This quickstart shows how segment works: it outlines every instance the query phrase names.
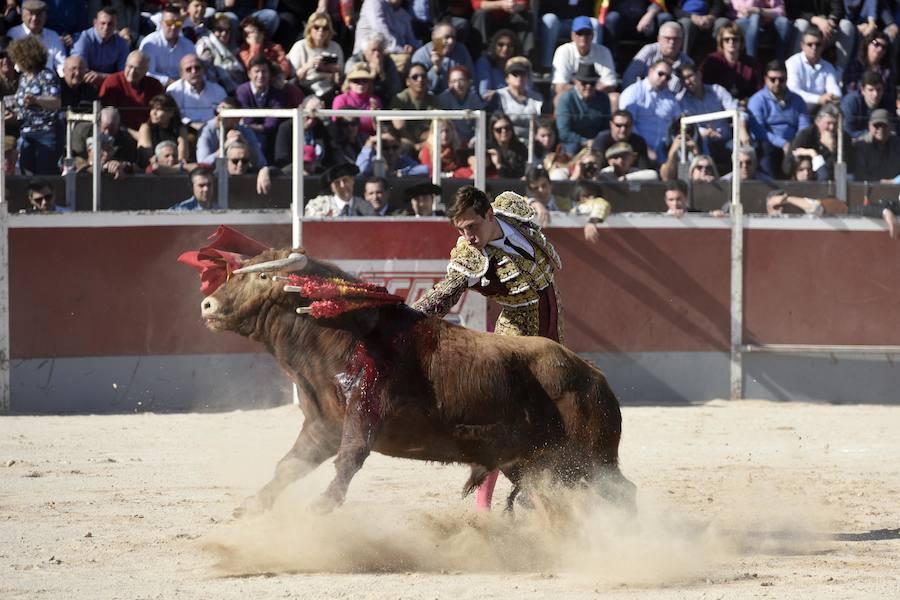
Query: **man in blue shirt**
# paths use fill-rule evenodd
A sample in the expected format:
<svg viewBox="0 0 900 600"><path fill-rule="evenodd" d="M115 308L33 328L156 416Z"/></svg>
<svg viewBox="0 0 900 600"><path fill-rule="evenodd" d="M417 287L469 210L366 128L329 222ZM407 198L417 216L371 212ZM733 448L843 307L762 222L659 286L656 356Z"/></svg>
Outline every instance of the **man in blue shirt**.
<svg viewBox="0 0 900 600"><path fill-rule="evenodd" d="M93 22L93 27L82 32L72 51L72 55L82 56L87 69L84 79L86 83L99 87L106 78L113 73L123 71L128 54L130 50L127 41L117 34L117 16L115 10L106 6L98 11Z"/></svg>
<svg viewBox="0 0 900 600"><path fill-rule="evenodd" d="M765 87L750 98L748 102L749 122L750 130L761 151L761 167L772 177L778 179L788 179L781 167L785 152L789 150L791 142L799 130L810 126L810 121L806 104L802 97L787 89L787 72L784 63L776 60L768 63L765 76Z"/></svg>
<svg viewBox="0 0 900 600"><path fill-rule="evenodd" d="M441 22L434 26L431 35L431 41L420 48L412 55L411 62L431 66L427 74L430 92L437 95L447 89L449 70L453 67L459 65L466 67L471 74L474 70L472 59L467 49L461 44L456 43L456 32L451 23Z"/></svg>
<svg viewBox="0 0 900 600"><path fill-rule="evenodd" d="M860 88L842 97L840 105L844 118L844 129L852 139L860 138L868 132L868 124L871 113L878 108L889 110L893 107L885 101L883 81L879 73L872 71L866 71L862 78Z"/></svg>
<svg viewBox="0 0 900 600"><path fill-rule="evenodd" d="M646 77L627 87L620 96L619 108L628 111L634 116L634 131L647 142L649 159L656 161L658 156L665 157L665 146L671 123L679 114L678 100L667 86L673 75L673 68L666 59L659 59L651 65Z"/></svg>
<svg viewBox="0 0 900 600"><path fill-rule="evenodd" d="M199 167L190 172L190 178L193 195L189 198L172 206L169 210L180 211L186 211L207 210L215 207L213 176L210 169Z"/></svg>
<svg viewBox="0 0 900 600"><path fill-rule="evenodd" d="M570 155L575 155L584 144L595 137L607 124L611 109L608 97L605 93L596 91L596 82L600 79L593 63L580 63L574 77L574 87L563 93L559 100L556 112L560 140L565 151Z"/></svg>

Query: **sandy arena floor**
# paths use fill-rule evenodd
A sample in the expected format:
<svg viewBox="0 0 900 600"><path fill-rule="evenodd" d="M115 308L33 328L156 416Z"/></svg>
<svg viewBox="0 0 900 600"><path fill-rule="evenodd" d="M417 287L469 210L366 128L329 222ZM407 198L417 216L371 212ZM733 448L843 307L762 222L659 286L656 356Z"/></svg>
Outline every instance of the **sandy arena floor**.
<svg viewBox="0 0 900 600"><path fill-rule="evenodd" d="M472 500L458 498L467 469L372 456L351 486L347 505L329 517L315 517L305 509L334 473L330 462L287 492L271 514L235 522L230 511L268 478L277 459L290 447L302 418L294 407L221 414L35 417L0 417L0 598L132 599L209 598L554 598L900 598L900 407L716 402L689 407L625 407L622 470L639 488L639 514L633 519L582 496L564 498L575 518L548 521L524 510L514 522L499 513L475 515Z"/></svg>

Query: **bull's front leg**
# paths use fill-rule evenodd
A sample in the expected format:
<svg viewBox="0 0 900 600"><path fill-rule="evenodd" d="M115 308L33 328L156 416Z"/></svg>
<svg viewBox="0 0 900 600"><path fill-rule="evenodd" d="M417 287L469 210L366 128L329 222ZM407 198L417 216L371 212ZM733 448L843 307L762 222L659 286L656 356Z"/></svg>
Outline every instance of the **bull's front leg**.
<svg viewBox="0 0 900 600"><path fill-rule="evenodd" d="M359 471L372 449L379 427L376 419L359 403L351 402L346 415L340 444L335 462L336 475L326 490L313 506L313 509L322 514L330 512L335 508L343 504L350 483L355 474Z"/></svg>

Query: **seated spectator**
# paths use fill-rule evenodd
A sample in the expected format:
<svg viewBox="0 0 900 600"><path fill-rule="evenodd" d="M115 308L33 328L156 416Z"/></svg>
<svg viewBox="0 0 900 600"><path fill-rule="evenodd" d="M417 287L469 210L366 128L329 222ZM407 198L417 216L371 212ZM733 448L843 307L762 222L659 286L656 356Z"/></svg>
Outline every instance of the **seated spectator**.
<svg viewBox="0 0 900 600"><path fill-rule="evenodd" d="M591 146L603 157L600 166L603 167L607 166L605 159L605 151L614 144L624 142L629 144L638 156L636 165L641 169L654 167L648 155L648 149L646 141L640 136L634 132L634 121L631 111L620 109L613 113L609 121L609 129L600 132Z"/></svg>
<svg viewBox="0 0 900 600"><path fill-rule="evenodd" d="M897 183L900 179L900 143L895 131L895 126L887 110L879 108L872 111L868 121L868 131L854 142L851 151L845 150L845 155L849 157L848 171L856 181L868 181Z"/></svg>
<svg viewBox="0 0 900 600"><path fill-rule="evenodd" d="M689 166L689 177L691 182L710 183L719 179L719 174L715 163L711 157L707 155L700 154L694 157Z"/></svg>
<svg viewBox="0 0 900 600"><path fill-rule="evenodd" d="M12 40L6 36L0 36L0 96L7 96L14 95L18 86L18 82L19 74L16 70L13 62L9 56L8 51L9 46Z"/></svg>
<svg viewBox="0 0 900 600"><path fill-rule="evenodd" d="M243 33L243 39L238 52L238 57L249 73L253 60L258 57L264 57L270 64L274 65L284 74L285 78L291 78L293 74L293 69L281 45L270 41L267 36L265 25L257 17L247 16L241 22L241 29Z"/></svg>
<svg viewBox="0 0 900 600"><path fill-rule="evenodd" d="M79 56L73 55L65 59L63 70L63 78L60 84L61 108L70 108L75 110L90 111L94 101L98 99L98 89L86 82L85 77L86 71L83 59Z"/></svg>
<svg viewBox="0 0 900 600"><path fill-rule="evenodd" d="M768 195L766 204L768 216L779 216L785 214L785 209L788 208L788 214L800 212L815 216L822 216L826 213L823 204L819 201L812 198L805 197L791 196L781 190L775 190Z"/></svg>
<svg viewBox="0 0 900 600"><path fill-rule="evenodd" d="M678 114L678 101L667 85L672 76L672 66L664 59L660 59L651 66L646 78L638 81L625 89L620 96L620 108L628 111L633 115L635 132L648 143L648 158L655 161L658 154L663 154L666 139L671 123Z"/></svg>
<svg viewBox="0 0 900 600"><path fill-rule="evenodd" d="M288 100L284 92L272 86L272 76L276 68L263 56L256 56L251 61L249 71L249 81L237 87L236 97L243 108L288 108ZM245 118L243 123L254 131L268 159L271 154L271 149L274 144L274 138L279 122L278 118L270 117Z"/></svg>
<svg viewBox="0 0 900 600"><path fill-rule="evenodd" d="M490 132L488 137L487 150L489 160L486 171L488 177L519 178L524 176L527 163L527 147L515 137L512 121L505 115L501 113L492 116L489 123Z"/></svg>
<svg viewBox="0 0 900 600"><path fill-rule="evenodd" d="M449 72L453 67L460 66L464 67L471 73L475 67L467 49L461 44L456 43L456 33L454 27L448 22L436 23L431 33L431 41L418 49L412 56L412 62L431 66L427 72L429 91L433 94L438 95L447 89Z"/></svg>
<svg viewBox="0 0 900 600"><path fill-rule="evenodd" d="M506 62L506 87L497 90L488 105L488 110L493 113L502 113L511 120L515 128L515 135L521 143L527 140L530 131L529 124L531 120L549 112L549 106L546 106L541 95L529 89L529 84L531 73L531 65L529 60L523 57L515 57Z"/></svg>
<svg viewBox="0 0 900 600"><path fill-rule="evenodd" d="M91 14L84 2L72 2L68 0L46 0L47 12L47 27L57 32L68 53L79 33L89 26Z"/></svg>
<svg viewBox="0 0 900 600"><path fill-rule="evenodd" d="M122 71L129 53L129 46L127 41L117 34L117 14L114 8L108 7L102 7L97 12L93 22L93 27L82 32L72 48L72 56L80 56L84 61L87 72L84 77L85 81L98 89L105 79L114 73Z"/></svg>
<svg viewBox="0 0 900 600"><path fill-rule="evenodd" d="M366 202L368 202L373 211L373 216L387 216L389 207L387 200L388 183L383 177L375 176L368 177L364 184L364 192L363 196Z"/></svg>
<svg viewBox="0 0 900 600"><path fill-rule="evenodd" d="M372 34L379 33L384 37L384 50L396 64L398 72L403 72L411 61L411 55L421 45L421 41L415 36L412 27L412 18L403 5L402 0L363 0L356 26L353 54L360 53Z"/></svg>
<svg viewBox="0 0 900 600"><path fill-rule="evenodd" d="M306 203L304 216L309 217L374 216L374 209L366 200L353 194L355 179L359 172L355 164L341 164L329 168L322 176L322 187L331 192L317 196Z"/></svg>
<svg viewBox="0 0 900 600"><path fill-rule="evenodd" d="M856 31L851 39L853 49L859 49L858 39L866 38L875 31L884 31L892 41L897 38L898 28L895 22L896 3L888 0L876 0L867 2L858 0L844 0L844 19L854 26ZM854 57L847 55L847 62L841 63L839 67L842 72Z"/></svg>
<svg viewBox="0 0 900 600"><path fill-rule="evenodd" d="M766 66L766 87L752 96L748 103L749 127L754 139L759 147L761 158L760 165L767 174L776 179L786 179L785 174L780 167L790 147L790 143L799 130L806 128L810 122L804 99L786 87L787 76L784 64L774 60Z"/></svg>
<svg viewBox="0 0 900 600"><path fill-rule="evenodd" d="M184 56L195 53L194 44L182 35L182 29L183 21L181 17L179 8L175 5L167 5L162 11L162 18L159 30L144 37L140 45L140 49L146 56L149 62L149 74L165 86L180 76L180 61Z"/></svg>
<svg viewBox="0 0 900 600"><path fill-rule="evenodd" d="M121 124L120 112L114 107L104 107L100 112L99 132L112 138L113 148L110 159L131 163L137 163L136 140ZM73 155L83 159L87 158L87 140L93 133L93 124L89 122L79 122L72 128L71 142Z"/></svg>
<svg viewBox="0 0 900 600"><path fill-rule="evenodd" d="M711 43L714 36L714 27L729 21L723 17L724 12L724 2L720 0L714 0L710 2L699 0L679 0L671 4L671 11L681 26L684 34L684 47L686 54L695 55L696 44L700 42L700 47L704 48Z"/></svg>
<svg viewBox="0 0 900 600"><path fill-rule="evenodd" d="M258 195L268 195L271 190L271 179L274 169L269 166L260 166L253 163L250 149L247 144L240 140L236 140L226 144L225 153L225 159L226 169L229 176L236 176L256 173L256 190Z"/></svg>
<svg viewBox="0 0 900 600"><path fill-rule="evenodd" d="M678 96L680 113L684 115L696 115L734 109L738 108L738 103L725 89L718 85L705 84L696 65L682 65L679 75L685 87ZM703 123L698 128L706 152L711 154L720 162L727 160L733 136L733 126L729 119L720 119L715 121ZM740 143L746 145L752 142L745 122L741 120Z"/></svg>
<svg viewBox="0 0 900 600"><path fill-rule="evenodd" d="M552 66L553 59L560 39L564 38L568 39L576 30L576 20L578 27L584 27L585 23L581 19L587 19L587 25L592 32L592 40L602 40L602 29L596 17L596 2L592 0L578 0L562 3L543 0L539 4L541 35L541 65L548 69ZM585 15L595 15L591 17Z"/></svg>
<svg viewBox="0 0 900 600"><path fill-rule="evenodd" d="M547 153L539 166L545 170L552 181L568 181L570 178L570 171L572 162L572 158L560 151Z"/></svg>
<svg viewBox="0 0 900 600"><path fill-rule="evenodd" d="M615 96L610 98L611 102L616 102L618 97L617 89L618 79L611 53L605 47L593 42L594 31L592 27L592 19L585 17L579 17L573 20L571 41L559 46L554 53L552 62L553 68L553 76L552 81L557 99L573 86L573 79L581 64L587 63L592 65L598 75L599 82L596 87L600 91Z"/></svg>
<svg viewBox="0 0 900 600"><path fill-rule="evenodd" d="M790 177L791 180L803 182L814 181L823 181L827 180L827 172L823 161L818 171L813 169L813 162L811 157L804 155L799 155L794 162L794 169Z"/></svg>
<svg viewBox="0 0 900 600"><path fill-rule="evenodd" d="M157 79L147 76L149 61L141 51L133 51L128 55L124 71L116 73L104 80L99 93L101 101L104 105L117 107L121 113L122 121L135 137L142 123L146 121L149 116L149 99L164 93L164 88Z"/></svg>
<svg viewBox="0 0 900 600"><path fill-rule="evenodd" d="M529 204L535 212L535 221L543 228L552 222L551 212L568 212L571 208L571 201L564 197L556 197L553 193L551 180L547 171L540 167L531 167L526 173L526 185Z"/></svg>
<svg viewBox="0 0 900 600"><path fill-rule="evenodd" d="M867 133L869 118L872 112L879 108L889 110L896 107L885 102L885 97L882 78L877 72L869 71L865 74L860 88L843 96L840 106L844 119L843 123L845 132L853 139L858 138Z"/></svg>
<svg viewBox="0 0 900 600"><path fill-rule="evenodd" d="M59 173L56 128L56 112L61 106L60 87L55 73L46 67L47 61L47 51L36 36L28 36L15 41L9 46L9 54L20 74L18 86L15 96L15 109L19 127L19 137L20 167L25 174L49 175Z"/></svg>
<svg viewBox="0 0 900 600"><path fill-rule="evenodd" d="M72 208L56 204L52 187L46 180L35 178L29 181L26 192L29 205L27 211L33 213L56 213L71 212Z"/></svg>
<svg viewBox="0 0 900 600"><path fill-rule="evenodd" d="M532 13L527 0L471 0L475 11L471 18L472 29L480 36L481 47L486 47L495 32L501 29L507 29L513 31L516 35L524 56L530 56L535 47L535 30Z"/></svg>
<svg viewBox="0 0 900 600"><path fill-rule="evenodd" d="M506 29L500 29L493 35L486 49L477 60L475 66L475 78L478 88L478 93L487 103L495 92L506 85L505 77L506 77L505 69L507 61L513 57L523 55L518 40L513 31Z"/></svg>
<svg viewBox="0 0 900 600"><path fill-rule="evenodd" d="M428 91L427 74L427 67L419 63L412 63L406 81L407 87L392 99L389 108L395 110L432 110L438 107L435 96ZM421 120L412 121L402 120L393 120L392 125L398 136L406 143L419 147L430 127L430 122Z"/></svg>
<svg viewBox="0 0 900 600"><path fill-rule="evenodd" d="M559 142L559 134L557 128L556 121L550 117L542 117L536 124L533 143L533 150L534 160L533 164L540 165L548 154L552 153L561 152L568 160L568 155L561 151L561 146Z"/></svg>
<svg viewBox="0 0 900 600"><path fill-rule="evenodd" d="M817 28L808 28L802 36L802 51L790 57L785 64L787 71L787 86L793 92L801 96L807 104L810 111L817 107L840 100L841 93L837 71L830 63L821 58L823 47L823 37Z"/></svg>
<svg viewBox="0 0 900 600"><path fill-rule="evenodd" d="M190 173L190 180L192 191L191 197L172 206L169 210L180 211L187 211L208 210L216 208L214 178L212 172L208 169L204 167L199 167L194 169Z"/></svg>
<svg viewBox="0 0 900 600"><path fill-rule="evenodd" d="M361 152L370 135L366 135L360 131L359 119L347 117L336 117L329 127L329 136L330 144L323 159L323 164L326 168L342 164L355 164L356 158Z"/></svg>
<svg viewBox="0 0 900 600"><path fill-rule="evenodd" d="M253 130L241 123L239 118L228 118L220 116L221 110L241 108L240 104L234 97L226 97L218 105L215 110L215 116L204 124L198 138L196 156L198 163L207 164L215 164L220 147L219 132L220 121L225 127L225 146L232 142L239 141L245 144L250 151L252 163L259 166L267 166L267 162L261 146Z"/></svg>
<svg viewBox="0 0 900 600"><path fill-rule="evenodd" d="M843 147L850 149L850 140L845 131L838 129L837 122L840 115L839 109L833 103L822 107L818 112L812 125L800 130L794 138L786 155L782 169L786 173L792 172L793 168L792 162L797 155L805 154L813 158L813 168L818 169L821 162L825 163L829 181L833 179L834 167L837 157L838 135L843 136Z"/></svg>
<svg viewBox="0 0 900 600"><path fill-rule="evenodd" d="M24 0L21 11L22 23L8 30L8 36L15 41L30 37L37 39L46 51L45 64L46 68L57 75L62 76L63 64L67 54L66 47L57 32L44 27L48 18L46 2L40 0Z"/></svg>
<svg viewBox="0 0 900 600"><path fill-rule="evenodd" d="M739 170L741 182L754 180L761 181L765 183L774 184L774 180L766 174L758 169L758 162L755 147L746 145L739 148ZM733 172L720 177L723 181L730 181L733 177Z"/></svg>
<svg viewBox="0 0 900 600"><path fill-rule="evenodd" d="M374 75L365 64L357 63L353 70L348 74L344 84L345 91L336 97L332 105L332 109L346 109L377 110L383 108L379 96L374 95L372 89ZM373 117L364 117L359 120L359 130L362 135L371 136L376 131ZM424 75L420 76L424 79Z"/></svg>
<svg viewBox="0 0 900 600"><path fill-rule="evenodd" d="M458 65L451 68L448 73L448 88L436 97L438 107L444 110L479 110L484 108L484 102L478 95L472 87L471 72L463 66ZM475 135L475 126L473 120L456 119L451 122L451 126L455 129L460 139L467 140L473 140Z"/></svg>
<svg viewBox="0 0 900 600"><path fill-rule="evenodd" d="M746 41L746 51L748 56L753 59L757 59L758 45L758 40L761 36L765 38L774 38L775 55L777 60L784 61L793 38L793 24L785 15L784 0L731 0L727 16L734 20L734 24L741 30Z"/></svg>
<svg viewBox="0 0 900 600"><path fill-rule="evenodd" d="M787 17L793 22L796 32L794 37L796 52L798 43L802 41L803 36L809 28L817 28L821 34L823 44L822 51L831 46L835 46L837 59L835 65L841 71L847 66L857 33L855 28L851 22L845 18L844 2L832 0L827 2L822 0L792 0L786 5Z"/></svg>
<svg viewBox="0 0 900 600"><path fill-rule="evenodd" d="M339 87L344 65L344 54L342 48L333 39L335 34L329 14L315 11L310 17L306 25L303 38L297 41L289 52L288 58L294 68L299 85L304 91L326 99L326 103L330 105Z"/></svg>
<svg viewBox="0 0 900 600"><path fill-rule="evenodd" d="M150 160L149 165L145 168L145 173L157 175L181 175L194 169L198 166L196 163L188 163L183 160L178 160L178 147L175 141L167 140L162 140L154 149L154 153Z"/></svg>
<svg viewBox="0 0 900 600"><path fill-rule="evenodd" d="M618 55L619 42L624 39L646 41L655 37L659 28L665 23L673 20L672 15L666 11L666 3L659 0L609 0L600 4L598 19L603 27L603 36L597 42L609 48L613 55Z"/></svg>
<svg viewBox="0 0 900 600"><path fill-rule="evenodd" d="M280 18L278 12L272 8L260 8L260 4L267 5L273 4L270 0L261 3L259 0L217 0L217 7L228 9L223 14L230 18L236 29L243 18L253 17L262 23L266 34L269 38L274 36L280 24Z"/></svg>
<svg viewBox="0 0 900 600"><path fill-rule="evenodd" d="M882 80L885 108L890 109L896 106L896 78L891 67L892 59L891 53L892 41L885 32L875 30L866 35L861 45L858 56L849 63L843 75L843 88L845 95L861 88L864 75L868 71L877 72Z"/></svg>
<svg viewBox="0 0 900 600"><path fill-rule="evenodd" d="M627 68L622 78L622 86L627 87L648 76L648 70L661 61L668 63L673 71L667 83L670 90L674 92L680 91L681 83L674 74L674 70L685 64L693 64L693 60L682 51L683 36L681 26L676 22L667 22L660 27L657 42L646 45L638 51Z"/></svg>
<svg viewBox="0 0 900 600"><path fill-rule="evenodd" d="M191 157L191 150L188 138L187 128L182 124L178 107L173 99L164 93L151 99L149 105L150 111L148 121L142 124L138 131L137 142L138 162L141 167L145 167L149 164L155 149L160 142L167 140L176 143L178 160L188 162Z"/></svg>
<svg viewBox="0 0 900 600"><path fill-rule="evenodd" d="M649 169L640 169L635 166L637 155L626 141L615 144L606 150L605 155L608 166L600 170L600 178L612 181L650 181L659 180L659 176L655 170Z"/></svg>
<svg viewBox="0 0 900 600"><path fill-rule="evenodd" d="M319 174L322 169L322 162L325 158L330 143L329 132L322 119L311 112L324 108L324 104L320 98L314 95L310 95L305 98L302 104L304 111L309 111L304 113L303 132L304 137L303 148L303 164L304 170L308 174ZM293 138L293 120L284 120L277 129L274 156L274 165L284 171L288 167L292 168L295 151L295 144Z"/></svg>
<svg viewBox="0 0 900 600"><path fill-rule="evenodd" d="M207 122L215 117L215 106L226 97L226 92L220 85L206 79L205 65L195 54L190 54L181 59L181 74L180 79L174 81L167 87L166 92L177 104L184 124L196 132L200 131Z"/></svg>
<svg viewBox="0 0 900 600"><path fill-rule="evenodd" d="M688 124L685 129L685 151L682 155L681 141L680 118L672 123L672 140L668 148L667 159L660 167L659 171L661 180L670 181L679 178L679 164L684 163L689 163L698 155L706 153L706 148L702 141L696 124Z"/></svg>
<svg viewBox="0 0 900 600"><path fill-rule="evenodd" d="M441 162L440 173L445 177L451 177L463 179L473 179L473 171L469 164L471 155L464 143L460 139L455 129L448 122L442 122L441 133L440 157ZM418 157L419 163L427 168L427 175L432 176L432 162L433 130L430 130L420 149Z"/></svg>
<svg viewBox="0 0 900 600"><path fill-rule="evenodd" d="M664 214L681 218L687 212L688 206L688 193L689 189L687 183L679 179L675 179L667 182L665 186L664 199L666 210Z"/></svg>
<svg viewBox="0 0 900 600"><path fill-rule="evenodd" d="M435 202L433 196L441 194L441 188L429 182L418 184L411 186L405 190L405 194L409 203L409 207L396 212L395 214L420 217L444 216L444 211L434 211Z"/></svg>
<svg viewBox="0 0 900 600"><path fill-rule="evenodd" d="M596 91L596 85L599 78L593 63L581 63L574 75L575 88L567 90L560 96L556 114L560 140L564 150L569 154L575 154L581 147L594 139L607 124L605 117L611 113L609 97L604 93Z"/></svg>
<svg viewBox="0 0 900 600"><path fill-rule="evenodd" d="M114 179L118 179L123 176L135 173L135 165L129 161L112 158L115 150L113 137L105 134L100 134L100 144L101 150L100 154L101 170L103 174L111 175ZM93 136L86 139L87 155L86 161L80 158L75 158L75 167L77 172L81 172L92 173L94 168L95 145Z"/></svg>
<svg viewBox="0 0 900 600"><path fill-rule="evenodd" d="M600 155L594 148L584 148L574 156L570 164L570 179L578 182L589 181L597 182L601 180L600 173Z"/></svg>
<svg viewBox="0 0 900 600"><path fill-rule="evenodd" d="M196 55L203 61L209 78L223 87L228 94L234 94L238 86L247 80L246 72L242 63L231 50L231 44L232 28L230 19L223 14L218 14L211 21L211 34L200 38L196 44Z"/></svg>
<svg viewBox="0 0 900 600"><path fill-rule="evenodd" d="M207 4L206 0L190 0L183 11L186 16L183 26L183 32L185 36L196 45L197 41L211 34L207 21ZM209 13L213 13L212 9L210 9Z"/></svg>
<svg viewBox="0 0 900 600"><path fill-rule="evenodd" d="M367 67L374 77L372 93L380 99L382 106L388 105L395 95L403 89L403 82L395 64L384 51L385 37L380 33L374 33L364 42L362 51L351 56L344 67L345 76L361 64Z"/></svg>
<svg viewBox="0 0 900 600"><path fill-rule="evenodd" d="M141 13L142 3L132 3L127 0L111 0L109 3L110 7L115 9L117 13L117 34L126 41L130 50L137 46L143 18Z"/></svg>
<svg viewBox="0 0 900 600"><path fill-rule="evenodd" d="M611 211L611 206L605 199L600 196L600 187L594 182L585 180L577 183L574 189L574 207L569 211L569 215L587 217L587 221L584 226L584 236L586 241L596 244L600 242L600 226L608 217Z"/></svg>
<svg viewBox="0 0 900 600"><path fill-rule="evenodd" d="M726 23L717 31L717 51L707 56L702 65L701 70L704 83L718 85L725 89L737 100L746 100L763 86L762 75L757 65L756 61L743 53L743 35L740 29L733 23Z"/></svg>
<svg viewBox="0 0 900 600"><path fill-rule="evenodd" d="M403 153L400 142L394 135L388 132L383 132L381 137L382 147L382 157L384 164L385 174L394 177L419 176L428 175L428 167ZM373 175L377 140L373 135L363 147L356 158L355 163L361 175Z"/></svg>

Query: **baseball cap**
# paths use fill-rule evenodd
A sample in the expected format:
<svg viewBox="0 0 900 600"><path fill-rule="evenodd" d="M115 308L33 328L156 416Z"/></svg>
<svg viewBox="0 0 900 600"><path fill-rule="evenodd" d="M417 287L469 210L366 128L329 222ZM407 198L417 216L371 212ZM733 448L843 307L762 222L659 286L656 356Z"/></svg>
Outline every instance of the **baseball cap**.
<svg viewBox="0 0 900 600"><path fill-rule="evenodd" d="M889 111L885 109L880 108L872 111L872 113L870 114L868 122L873 124L878 123L890 124L891 122L890 115Z"/></svg>
<svg viewBox="0 0 900 600"><path fill-rule="evenodd" d="M572 23L572 31L577 33L585 30L589 30L593 31L593 25L590 18L586 16L579 16L574 19Z"/></svg>

